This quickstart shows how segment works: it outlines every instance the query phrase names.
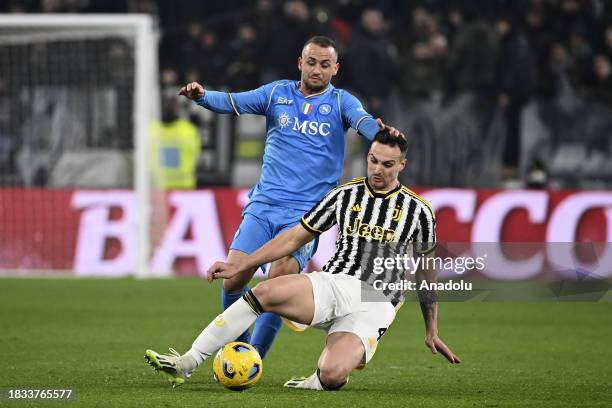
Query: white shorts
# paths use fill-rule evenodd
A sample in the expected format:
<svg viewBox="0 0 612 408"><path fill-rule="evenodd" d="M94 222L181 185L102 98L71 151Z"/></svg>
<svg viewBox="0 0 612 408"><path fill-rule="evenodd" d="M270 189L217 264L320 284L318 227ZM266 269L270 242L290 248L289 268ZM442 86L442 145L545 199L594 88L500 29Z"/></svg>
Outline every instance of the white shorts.
<svg viewBox="0 0 612 408"><path fill-rule="evenodd" d="M365 363L369 362L374 354L381 337L395 319L396 310L390 302L361 302L361 281L352 276L344 274L332 274L325 272L313 272L304 275L309 277L313 286L314 304L315 309L313 320L309 326L325 330L330 334L336 332L348 332L353 333L361 339L365 349Z"/></svg>

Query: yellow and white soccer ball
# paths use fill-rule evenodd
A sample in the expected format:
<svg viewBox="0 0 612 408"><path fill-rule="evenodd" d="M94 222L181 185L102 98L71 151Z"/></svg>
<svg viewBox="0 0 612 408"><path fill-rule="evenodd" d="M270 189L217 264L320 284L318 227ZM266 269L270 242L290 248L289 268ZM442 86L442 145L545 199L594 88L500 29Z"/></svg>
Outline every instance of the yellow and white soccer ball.
<svg viewBox="0 0 612 408"><path fill-rule="evenodd" d="M213 362L213 372L215 380L230 390L242 390L254 386L260 379L262 375L263 367L262 359L256 349L252 346L246 343L240 342L231 342L222 347L217 353Z"/></svg>

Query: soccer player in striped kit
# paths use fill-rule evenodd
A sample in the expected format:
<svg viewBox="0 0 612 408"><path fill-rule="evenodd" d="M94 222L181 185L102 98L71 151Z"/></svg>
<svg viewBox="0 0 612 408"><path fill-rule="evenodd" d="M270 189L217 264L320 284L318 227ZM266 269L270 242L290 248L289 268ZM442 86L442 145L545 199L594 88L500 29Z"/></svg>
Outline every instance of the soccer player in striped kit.
<svg viewBox="0 0 612 408"><path fill-rule="evenodd" d="M206 90L198 83L190 83L181 89L180 94L192 99L199 105L214 112L239 115L253 114L266 116L266 138L261 178L249 195L249 202L243 210L243 219L230 247L228 262L236 263L279 234L299 223L301 216L323 197L326 192L338 185L344 162L345 133L350 127L369 140L373 139L377 131L386 127L381 120L376 120L364 110L359 100L346 91L334 87L330 82L339 70L336 44L328 37L316 36L307 41L298 60L298 68L301 73L300 81L282 80L269 83L249 92L231 93ZM257 319L252 337L247 329L237 340L252 344L264 358L282 325L281 318L271 313L267 313ZM316 251L316 240L271 263L268 278L301 272ZM222 298L224 310L248 291L248 285L259 264L246 273L224 280ZM398 135L397 130L389 128Z"/></svg>
<svg viewBox="0 0 612 408"><path fill-rule="evenodd" d="M336 252L321 271L303 275L286 275L260 283L210 323L195 340L190 350L182 356L162 355L150 350L145 353L146 360L175 384L182 384L200 364L249 326L262 313L273 312L293 322L327 331L326 344L319 359L317 371L309 377L295 378L285 383L285 387L321 390L336 390L345 385L352 370L363 366L371 360L382 337L394 320L398 303L384 294L372 299L364 300L364 288L372 293L365 259L372 255L363 250L367 244L382 247L393 244L405 249L411 243L415 250L423 254L430 253L435 247L435 215L429 204L422 198L398 182L398 173L405 168L407 143L404 138L393 136L385 129L377 133L369 152L367 178L359 178L333 189L301 218L301 223L284 232L248 256L235 263L216 262L208 271L209 280L220 278L227 279L248 272L250 268L282 258L316 238L319 234L335 225L339 227ZM440 352L453 365L461 361L438 336L436 292L425 291L419 297L426 328L425 344L434 353ZM434 281L430 275L423 280ZM419 270L416 275L430 272Z"/></svg>

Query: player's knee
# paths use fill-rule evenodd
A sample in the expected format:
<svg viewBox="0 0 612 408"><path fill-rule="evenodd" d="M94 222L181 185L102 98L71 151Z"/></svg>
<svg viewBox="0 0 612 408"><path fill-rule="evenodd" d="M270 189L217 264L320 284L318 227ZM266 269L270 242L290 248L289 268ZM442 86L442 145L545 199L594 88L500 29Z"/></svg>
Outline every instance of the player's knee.
<svg viewBox="0 0 612 408"><path fill-rule="evenodd" d="M243 289L245 285L244 282L234 279L225 279L223 282L223 288L225 292L230 293L235 293L239 292Z"/></svg>
<svg viewBox="0 0 612 408"><path fill-rule="evenodd" d="M247 285L251 278L254 273L254 270L248 271L244 273L238 274L229 279L225 279L223 282L223 287L226 292L235 293L239 292Z"/></svg>
<svg viewBox="0 0 612 408"><path fill-rule="evenodd" d="M253 288L252 291L258 301L264 310L267 311L276 303L275 296L275 290L273 286L270 282L266 281L260 283Z"/></svg>
<svg viewBox="0 0 612 408"><path fill-rule="evenodd" d="M346 384L348 377L350 373L347 369L340 364L335 363L331 362L327 362L322 364L319 368L319 379L323 387L328 390L335 390L339 389Z"/></svg>

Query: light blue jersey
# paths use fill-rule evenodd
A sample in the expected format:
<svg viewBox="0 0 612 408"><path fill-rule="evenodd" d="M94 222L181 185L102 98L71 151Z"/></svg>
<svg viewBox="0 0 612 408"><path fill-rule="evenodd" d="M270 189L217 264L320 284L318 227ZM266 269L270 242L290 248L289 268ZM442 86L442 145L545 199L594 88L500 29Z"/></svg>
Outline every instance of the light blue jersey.
<svg viewBox="0 0 612 408"><path fill-rule="evenodd" d="M236 93L208 91L196 101L199 105L218 113L250 114L265 115L267 136L264 151L262 173L259 181L249 194L250 201L276 205L306 211L314 205L330 190L338 184L343 169L344 159L345 134L350 126L371 141L379 130L375 120L363 108L359 100L346 91L334 87L330 84L326 90L318 94L305 96L299 90L299 81L279 80L251 91Z"/></svg>

